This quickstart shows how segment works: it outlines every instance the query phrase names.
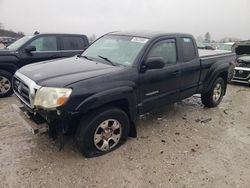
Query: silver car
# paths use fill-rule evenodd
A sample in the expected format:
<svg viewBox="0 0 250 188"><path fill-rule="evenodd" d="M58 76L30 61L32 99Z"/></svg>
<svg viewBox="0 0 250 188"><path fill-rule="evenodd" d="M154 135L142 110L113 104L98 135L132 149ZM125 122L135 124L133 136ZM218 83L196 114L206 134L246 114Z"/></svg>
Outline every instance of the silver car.
<svg viewBox="0 0 250 188"><path fill-rule="evenodd" d="M234 48L237 55L237 65L235 68L234 75L232 81L235 82L250 84L250 41L243 41L245 42L240 42L236 44Z"/></svg>

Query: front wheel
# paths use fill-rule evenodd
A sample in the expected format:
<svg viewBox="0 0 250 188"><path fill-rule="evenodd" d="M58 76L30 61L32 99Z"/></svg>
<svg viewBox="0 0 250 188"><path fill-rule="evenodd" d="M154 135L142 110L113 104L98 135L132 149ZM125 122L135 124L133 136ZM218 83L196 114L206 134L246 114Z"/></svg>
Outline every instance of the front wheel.
<svg viewBox="0 0 250 188"><path fill-rule="evenodd" d="M119 109L110 107L110 108L101 109L91 113L85 118L80 121L76 134L76 143L79 150L84 156L89 157L93 157L105 154L117 148L126 141L128 135L129 129L129 120L127 114L123 111Z"/></svg>
<svg viewBox="0 0 250 188"><path fill-rule="evenodd" d="M11 96L13 93L11 79L12 81L12 74L6 71L0 70L0 98L7 97Z"/></svg>
<svg viewBox="0 0 250 188"><path fill-rule="evenodd" d="M201 99L203 104L207 107L214 107L218 105L221 101L225 92L225 82L220 76L214 83L212 87L207 93L203 94L201 94Z"/></svg>

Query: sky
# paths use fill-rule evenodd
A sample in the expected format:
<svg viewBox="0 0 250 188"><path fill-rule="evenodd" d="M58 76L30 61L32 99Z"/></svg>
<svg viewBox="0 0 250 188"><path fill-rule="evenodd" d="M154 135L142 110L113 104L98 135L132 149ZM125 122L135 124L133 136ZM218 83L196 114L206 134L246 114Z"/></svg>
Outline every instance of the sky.
<svg viewBox="0 0 250 188"><path fill-rule="evenodd" d="M99 36L108 32L115 31L140 30L146 30L189 33L195 36L204 36L205 32L210 32L212 39L218 40L224 37L233 37L243 39L250 39L250 0L0 0L0 21L6 29L11 29L15 31L21 31L27 34L33 34L36 30L42 33L50 32L51 33L83 33L89 36L93 34Z"/></svg>

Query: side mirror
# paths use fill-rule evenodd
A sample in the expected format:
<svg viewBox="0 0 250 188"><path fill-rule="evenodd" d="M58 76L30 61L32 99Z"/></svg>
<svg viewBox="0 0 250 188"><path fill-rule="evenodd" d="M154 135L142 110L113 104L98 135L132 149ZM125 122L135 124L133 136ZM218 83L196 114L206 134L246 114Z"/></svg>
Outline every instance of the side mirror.
<svg viewBox="0 0 250 188"><path fill-rule="evenodd" d="M145 63L145 68L148 69L160 69L164 67L165 66L164 59L160 57L151 57L147 59Z"/></svg>
<svg viewBox="0 0 250 188"><path fill-rule="evenodd" d="M36 51L36 47L34 46L29 45L25 47L25 52L28 53L33 52L31 51Z"/></svg>

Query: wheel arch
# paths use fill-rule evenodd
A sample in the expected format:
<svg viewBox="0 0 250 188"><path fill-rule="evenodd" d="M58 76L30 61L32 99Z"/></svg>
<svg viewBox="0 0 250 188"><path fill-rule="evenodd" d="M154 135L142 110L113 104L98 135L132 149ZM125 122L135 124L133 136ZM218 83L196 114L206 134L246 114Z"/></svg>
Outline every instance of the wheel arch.
<svg viewBox="0 0 250 188"><path fill-rule="evenodd" d="M136 95L132 87L119 87L121 88L116 88L101 92L94 95L84 100L79 104L75 110L79 113L82 114L86 114L98 108L103 108L107 106L110 106L118 108L123 110L128 116L130 121L130 125L129 136L134 137L138 136L137 135L136 127L135 123L137 118L137 116Z"/></svg>
<svg viewBox="0 0 250 188"><path fill-rule="evenodd" d="M12 74L13 76L14 74L18 68L16 65L7 63L1 63L0 66L0 70L6 71Z"/></svg>
<svg viewBox="0 0 250 188"><path fill-rule="evenodd" d="M225 89L224 96L226 92L226 91L228 75L228 72L229 64L223 63L219 65L217 64L216 68L212 68L210 69L210 73L207 74L207 77L203 88L202 93L206 93L212 88L213 84L216 80L218 77L222 77L222 78L225 82Z"/></svg>
<svg viewBox="0 0 250 188"><path fill-rule="evenodd" d="M15 72L18 68L18 60L19 62L18 54L16 53L12 54L11 54L4 56L2 56L0 60L0 70L4 70L9 72L13 74L15 73Z"/></svg>

